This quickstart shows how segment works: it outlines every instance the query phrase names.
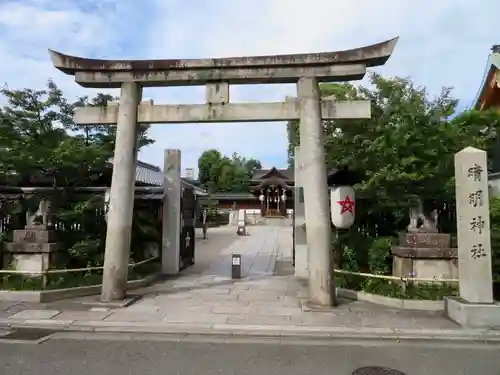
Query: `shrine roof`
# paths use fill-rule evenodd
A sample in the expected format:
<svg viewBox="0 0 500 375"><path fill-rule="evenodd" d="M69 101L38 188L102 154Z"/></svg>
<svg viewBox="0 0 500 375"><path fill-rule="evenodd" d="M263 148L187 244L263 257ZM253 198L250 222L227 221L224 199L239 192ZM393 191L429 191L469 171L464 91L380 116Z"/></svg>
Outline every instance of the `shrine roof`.
<svg viewBox="0 0 500 375"><path fill-rule="evenodd" d="M272 169L257 169L252 176L252 181L256 182L274 176L280 177L287 181L293 181L294 179L294 173L293 169L278 169L274 167L270 168Z"/></svg>
<svg viewBox="0 0 500 375"><path fill-rule="evenodd" d="M486 92L490 86L490 84L495 77L496 72L500 71L500 46L495 44L492 48L492 52L489 56L479 90L473 103L475 109L480 109L481 104L481 100Z"/></svg>
<svg viewBox="0 0 500 375"><path fill-rule="evenodd" d="M299 67L341 64L364 64L368 67L383 65L390 57L398 40L398 36L389 40L371 45L348 50L317 53L296 54L218 58L192 59L168 59L146 60L114 60L85 58L68 55L49 49L49 53L54 67L67 74L74 75L77 71L84 72L98 71L103 72L136 71L144 72L148 71L202 69L239 68L249 68L295 66Z"/></svg>
<svg viewBox="0 0 500 375"><path fill-rule="evenodd" d="M254 191L258 191L266 187L273 186L279 186L287 190L291 190L292 188L284 179L277 176L272 176L270 177L262 180L258 185L253 187L251 190Z"/></svg>

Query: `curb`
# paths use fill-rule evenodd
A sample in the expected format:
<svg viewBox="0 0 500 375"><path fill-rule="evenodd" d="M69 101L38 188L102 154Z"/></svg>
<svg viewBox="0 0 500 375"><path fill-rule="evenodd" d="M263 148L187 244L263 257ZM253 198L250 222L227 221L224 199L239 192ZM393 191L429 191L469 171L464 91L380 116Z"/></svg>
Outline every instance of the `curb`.
<svg viewBox="0 0 500 375"><path fill-rule="evenodd" d="M397 298L389 297L361 291L349 290L351 289L338 288L337 291L338 296L345 298L361 301L368 302L379 305L402 310L412 310L425 311L444 312L444 300L434 301L436 300L416 300Z"/></svg>
<svg viewBox="0 0 500 375"><path fill-rule="evenodd" d="M92 285L68 288L48 290L30 291L22 291L0 290L0 301L19 302L41 303L57 301L63 299L83 297L95 295L99 295L99 294L103 285L100 284L96 285ZM161 277L161 273L157 273L145 277L141 279L131 280L127 281L127 287L130 292L136 289L145 287L153 283Z"/></svg>
<svg viewBox="0 0 500 375"><path fill-rule="evenodd" d="M328 339L351 339L382 340L417 340L483 342L500 343L500 331L477 329L399 329L366 327L360 328L352 327L290 326L221 324L165 323L91 321L51 320L26 320L0 319L0 328L35 328L62 331L108 333L128 333L220 336L241 337L254 337Z"/></svg>

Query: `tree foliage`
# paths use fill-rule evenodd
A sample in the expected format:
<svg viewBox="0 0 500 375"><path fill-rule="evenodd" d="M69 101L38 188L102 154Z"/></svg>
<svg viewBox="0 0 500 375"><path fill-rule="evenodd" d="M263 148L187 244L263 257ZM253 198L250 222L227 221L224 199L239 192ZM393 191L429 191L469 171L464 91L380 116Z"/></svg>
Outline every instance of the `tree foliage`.
<svg viewBox="0 0 500 375"><path fill-rule="evenodd" d="M100 173L113 154L116 128L112 126L86 126L76 125L73 120L74 107L85 105L105 105L112 97L106 94L100 94L90 100L86 97L81 98L75 103L70 103L53 82L49 81L45 90L26 89L14 90L4 87L0 92L7 100L7 104L0 111L0 176L9 176L9 184L28 184L34 180L47 180L54 186L75 186L79 184L86 184ZM139 137L139 148L154 141L146 137L147 127L143 125Z"/></svg>
<svg viewBox="0 0 500 375"><path fill-rule="evenodd" d="M67 127L71 130L84 138L87 144L97 143L103 147L112 155L114 149L116 134L116 126L102 125L80 125L72 123ZM73 104L73 108L86 106L97 107L107 107L109 102L115 102L119 100L119 98L108 94L98 93L95 97L90 99L86 96L81 97ZM150 144L154 143L154 140L148 138L146 135L150 125L144 124L139 124L138 145L139 149Z"/></svg>
<svg viewBox="0 0 500 375"><path fill-rule="evenodd" d="M250 179L255 170L262 168L260 161L251 158L247 159L234 152L231 157L224 156L217 149L209 149L202 153L198 161L199 177L200 182L209 192L247 192L250 186Z"/></svg>
<svg viewBox="0 0 500 375"><path fill-rule="evenodd" d="M13 199L7 194L3 196L0 206L2 215L11 215L10 223L19 223L18 229L24 225L25 211L28 207L32 210L37 207L41 197L49 198L53 212L64 230L58 231L59 240L67 246L70 257L78 262L100 263L102 259L106 227L101 214L100 218L96 213L103 204L103 197L98 195L86 195L76 194L73 188L95 186L95 182L102 176L105 169L111 167L108 163L113 154L116 127L112 126L81 126L74 123L73 117L75 108L83 105L106 105L107 101L115 99L106 94L99 94L94 98L83 97L74 102L68 100L53 82L49 81L46 88L42 90L29 89L15 90L6 86L0 90L0 94L4 96L6 104L0 110L0 184L4 192L16 186L42 186L55 188L48 191L22 195ZM141 126L138 141L138 148L153 142L147 135L147 126ZM95 253L95 257L90 256L91 251ZM72 230L77 226L78 230Z"/></svg>
<svg viewBox="0 0 500 375"><path fill-rule="evenodd" d="M397 214L404 215L407 207L416 196L437 201L450 201L454 199L454 154L465 147L470 146L486 149L491 157L495 154L495 137L500 128L500 115L495 111L486 112L470 111L459 114L455 113L458 101L451 96L451 89L445 87L437 97L431 97L425 88L415 85L411 80L404 78L384 78L375 74L371 76L372 88L356 87L350 84L325 84L321 86L322 96L333 96L338 100L350 100L363 99L371 101L371 118L364 120L346 120L324 121L325 137L324 141L327 163L330 168L340 165L344 165L363 174L363 181L356 187L358 195L376 204L372 205L372 210L381 210L389 209ZM290 122L288 126L289 150L289 163L293 163L293 147L299 143L298 123Z"/></svg>

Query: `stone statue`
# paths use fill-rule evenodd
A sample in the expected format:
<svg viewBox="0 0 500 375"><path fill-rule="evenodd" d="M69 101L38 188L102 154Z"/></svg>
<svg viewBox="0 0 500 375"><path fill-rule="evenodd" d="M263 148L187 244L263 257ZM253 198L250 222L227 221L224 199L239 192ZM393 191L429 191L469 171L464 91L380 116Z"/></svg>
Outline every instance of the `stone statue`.
<svg viewBox="0 0 500 375"><path fill-rule="evenodd" d="M423 212L423 206L422 202L420 198L416 197L411 200L411 205L409 210L410 222L407 228L408 232L415 232L419 231L419 223L421 216Z"/></svg>
<svg viewBox="0 0 500 375"><path fill-rule="evenodd" d="M410 222L407 228L408 232L411 232L418 231L420 215L420 211L418 207L411 207L410 210L409 214L410 218Z"/></svg>
<svg viewBox="0 0 500 375"><path fill-rule="evenodd" d="M105 220L107 223L108 219L108 216L110 200L110 195L111 189L109 188L107 189L106 189L104 197L104 214Z"/></svg>
<svg viewBox="0 0 500 375"><path fill-rule="evenodd" d="M414 203L413 207L410 208L409 217L410 215L410 222L407 228L408 232L418 232L437 233L438 231L437 227L438 219L438 211L435 209L429 211L424 209L424 205L422 199L417 199Z"/></svg>
<svg viewBox="0 0 500 375"><path fill-rule="evenodd" d="M26 228L49 228L52 224L50 220L50 201L42 199L39 203L37 210L33 213L29 209L26 214Z"/></svg>
<svg viewBox="0 0 500 375"><path fill-rule="evenodd" d="M426 213L424 212L421 216L422 224L420 230L426 232L433 233L437 233L438 231L437 227L438 221L438 213L437 209L435 209L431 211Z"/></svg>

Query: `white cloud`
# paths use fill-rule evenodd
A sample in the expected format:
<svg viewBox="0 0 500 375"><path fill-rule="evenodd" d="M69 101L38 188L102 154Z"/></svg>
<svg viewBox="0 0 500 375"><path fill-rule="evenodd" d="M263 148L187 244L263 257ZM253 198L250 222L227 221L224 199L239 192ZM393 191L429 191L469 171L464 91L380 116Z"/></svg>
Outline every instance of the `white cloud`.
<svg viewBox="0 0 500 375"><path fill-rule="evenodd" d="M187 58L331 51L352 48L382 41L400 35L400 40L393 56L383 68L376 69L383 74L409 76L417 83L427 86L431 92L437 93L442 86L455 86L455 95L468 102L475 96L491 45L500 42L500 31L496 25L500 4L492 0L484 1L481 7L469 0L412 1L408 0L383 0L379 1L357 0L310 0L303 2L292 0L212 0L208 2L172 0L116 0L75 2L50 0L5 1L0 4L0 79L16 87L41 87L48 77L52 77L71 96L90 91L81 89L69 78L56 71L50 64L46 49L50 47L67 53L90 57L111 58ZM225 153L237 152L262 159L268 165L285 161L286 133L284 124L217 124L155 125L150 133L158 142L142 152L140 157L146 161L161 165L165 147L182 149L184 167L194 166L200 152L212 146ZM238 101L258 101L278 100L295 92L293 85L283 86L236 87L231 90L232 99ZM202 88L146 90L144 97L152 97L156 102L185 103L200 103L204 96Z"/></svg>

